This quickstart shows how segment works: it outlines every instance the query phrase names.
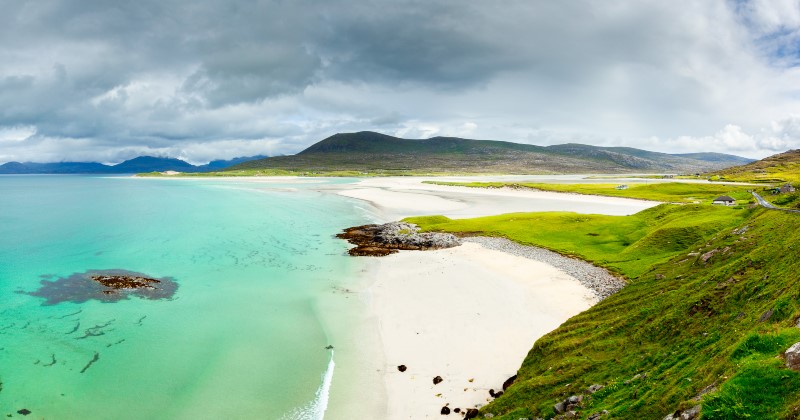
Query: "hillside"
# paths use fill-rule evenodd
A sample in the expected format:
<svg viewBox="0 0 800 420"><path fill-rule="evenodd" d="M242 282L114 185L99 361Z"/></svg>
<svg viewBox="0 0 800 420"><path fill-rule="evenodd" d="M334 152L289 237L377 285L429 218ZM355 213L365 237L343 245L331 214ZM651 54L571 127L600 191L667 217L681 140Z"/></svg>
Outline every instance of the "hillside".
<svg viewBox="0 0 800 420"><path fill-rule="evenodd" d="M800 183L800 150L789 150L789 151L771 156L755 162L744 165L732 167L714 172L710 175L716 175L727 180L769 183L781 183L785 182Z"/></svg>
<svg viewBox="0 0 800 420"><path fill-rule="evenodd" d="M264 158L262 156L244 157L227 160L218 160L212 161L205 165L194 165L179 159L166 158L147 156L140 156L120 163L116 165L107 165L95 162L57 162L53 163L15 162L10 162L0 165L0 174L119 174L160 171L174 171L194 173L199 172L205 172L224 169L230 166L251 160Z"/></svg>
<svg viewBox="0 0 800 420"><path fill-rule="evenodd" d="M714 154L697 154L691 157L653 152L629 148L608 148L576 144L569 144L546 147L502 141L474 140L451 137L435 137L425 140L409 140L372 132L338 133L317 143L295 155L268 158L248 162L230 167L228 171L265 170L279 170L308 172L356 171L374 173L498 173L521 174L574 173L595 172L600 173L663 172L690 173L717 169L739 164L749 160L737 156Z"/></svg>
<svg viewBox="0 0 800 420"><path fill-rule="evenodd" d="M441 216L406 219L434 231L463 232L507 237L518 242L546 247L567 254L576 255L628 277L630 285L536 341L521 366L516 381L499 397L480 410L494 415L497 420L556 416L555 405L570 397L580 395L582 399L574 408L577 419L608 412L600 417L625 419L662 418L677 411L699 407L703 419L763 419L796 418L800 415L800 373L786 368L781 354L800 339L800 328L795 327L800 311L800 298L796 282L800 264L792 248L800 242L800 218L797 214L749 208L724 208L707 205L661 205L630 216L603 216L568 213L523 213L453 221Z"/></svg>

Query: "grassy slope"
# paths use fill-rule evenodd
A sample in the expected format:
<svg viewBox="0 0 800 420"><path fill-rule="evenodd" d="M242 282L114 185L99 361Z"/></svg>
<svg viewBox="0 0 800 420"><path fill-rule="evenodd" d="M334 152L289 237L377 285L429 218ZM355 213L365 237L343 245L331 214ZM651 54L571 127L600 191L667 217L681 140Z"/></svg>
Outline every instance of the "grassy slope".
<svg viewBox="0 0 800 420"><path fill-rule="evenodd" d="M668 183L638 184L630 184L628 189L620 190L615 189L620 184L570 184L482 182L462 183L429 181L428 183L443 185L491 188L509 187L516 188L529 188L546 191L565 192L595 195L632 198L668 202L682 202L686 203L701 202L710 202L715 198L721 195L728 195L738 200L749 201L753 198L742 186L719 184L705 184L672 182Z"/></svg>
<svg viewBox="0 0 800 420"><path fill-rule="evenodd" d="M577 255L622 273L630 279L629 286L585 312L574 317L536 342L519 371L519 379L504 395L481 410L507 420L536 415L553 416L553 404L569 395L583 393L590 384L602 384L606 387L592 396L578 412L582 418L605 409L615 418L662 418L669 412L699 404L691 399L712 383L719 388L702 398L703 418L797 418L800 414L800 374L785 369L779 354L800 338L800 330L792 325L800 312L800 294L796 283L800 269L793 247L800 246L800 216L761 209L741 209L694 205L662 205L631 216L591 216L563 213L516 214L465 220L450 220L441 216L410 219L429 230L466 231L505 236L522 243L534 244ZM688 251L705 252L720 249L706 264L697 256L687 256ZM766 322L758 322L760 316L771 308L775 313ZM733 234L733 229L748 225L744 234ZM645 375L626 383L638 374Z"/></svg>
<svg viewBox="0 0 800 420"><path fill-rule="evenodd" d="M800 183L800 150L791 150L780 154L774 155L753 163L729 168L712 173L726 180L771 183Z"/></svg>

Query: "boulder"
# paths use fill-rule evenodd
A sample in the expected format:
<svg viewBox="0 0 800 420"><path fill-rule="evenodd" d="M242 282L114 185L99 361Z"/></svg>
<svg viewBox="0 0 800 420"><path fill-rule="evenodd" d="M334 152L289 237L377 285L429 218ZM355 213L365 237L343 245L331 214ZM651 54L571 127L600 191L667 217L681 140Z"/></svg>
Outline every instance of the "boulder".
<svg viewBox="0 0 800 420"><path fill-rule="evenodd" d="M436 385L442 382L443 382L443 380L441 376L437 376L433 378L433 384Z"/></svg>
<svg viewBox="0 0 800 420"><path fill-rule="evenodd" d="M770 319L774 312L773 309L769 309L771 310L768 310L761 315L758 321L759 322L764 322Z"/></svg>
<svg viewBox="0 0 800 420"><path fill-rule="evenodd" d="M559 402L554 405L553 408L556 414L561 414L565 412L566 410L566 406L564 402L562 401L563 402Z"/></svg>
<svg viewBox="0 0 800 420"><path fill-rule="evenodd" d="M397 367L398 371L403 372L405 372L407 369L406 365L400 365L398 366Z"/></svg>
<svg viewBox="0 0 800 420"><path fill-rule="evenodd" d="M503 391L505 391L514 383L517 378L517 376L516 374L512 376L505 381L502 386ZM798 326L800 326L800 319L798 322Z"/></svg>
<svg viewBox="0 0 800 420"><path fill-rule="evenodd" d="M472 408L465 410L465 414L464 419L466 420L470 419L475 418L479 415L479 411L476 409Z"/></svg>
<svg viewBox="0 0 800 420"><path fill-rule="evenodd" d="M449 407L445 406L441 408L440 414L443 415L449 415L451 411Z"/></svg>
<svg viewBox="0 0 800 420"><path fill-rule="evenodd" d="M600 390L605 387L603 385L595 384L588 386L588 392L592 393L592 394Z"/></svg>
<svg viewBox="0 0 800 420"><path fill-rule="evenodd" d="M788 349L784 353L787 368L796 371L800 371L800 342L794 344Z"/></svg>

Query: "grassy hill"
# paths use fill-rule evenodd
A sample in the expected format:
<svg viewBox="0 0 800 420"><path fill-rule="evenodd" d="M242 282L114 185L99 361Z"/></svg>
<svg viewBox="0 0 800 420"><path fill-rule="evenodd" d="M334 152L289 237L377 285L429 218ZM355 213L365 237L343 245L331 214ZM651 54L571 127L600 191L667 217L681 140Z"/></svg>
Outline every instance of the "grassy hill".
<svg viewBox="0 0 800 420"><path fill-rule="evenodd" d="M800 242L800 216L758 208L663 204L631 216L605 216L568 213L523 213L454 221L440 216L407 219L429 230L474 233L507 237L520 243L536 245L583 258L627 276L630 285L539 339L521 364L516 382L500 397L481 409L481 413L493 413L497 420L555 416L554 404L572 395L584 395L577 409L578 419L608 410L604 418L640 419L665 417L669 413L701 405L703 419L759 419L800 418L800 373L786 369L780 354L800 338L800 328L794 327L800 312L800 290L797 283L800 266L795 248ZM598 392L590 393L588 387L595 384L604 386Z"/></svg>
<svg viewBox="0 0 800 420"><path fill-rule="evenodd" d="M711 174L718 176L726 180L767 183L800 183L800 150L791 150L786 152L774 155L761 160L744 165L732 167L725 169L719 170Z"/></svg>
<svg viewBox="0 0 800 420"><path fill-rule="evenodd" d="M628 148L607 148L575 144L570 144L547 147L501 141L475 140L450 137L436 137L425 140L409 140L372 132L336 134L317 143L295 155L268 158L243 163L229 168L230 173L265 170L280 170L296 172L319 172L356 171L363 174L391 174L488 173L521 174L575 173L598 172L607 173L644 172L676 172L683 173L713 170L743 163L749 160L736 156L699 154L691 157L652 152Z"/></svg>

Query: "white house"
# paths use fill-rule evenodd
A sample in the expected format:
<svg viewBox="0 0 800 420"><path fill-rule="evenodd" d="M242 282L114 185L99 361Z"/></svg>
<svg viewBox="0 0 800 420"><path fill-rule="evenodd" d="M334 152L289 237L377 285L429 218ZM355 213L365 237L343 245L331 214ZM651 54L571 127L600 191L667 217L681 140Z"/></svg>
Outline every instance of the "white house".
<svg viewBox="0 0 800 420"><path fill-rule="evenodd" d="M713 200L712 204L717 205L721 205L732 206L736 204L736 200L734 198L727 196L721 196Z"/></svg>

